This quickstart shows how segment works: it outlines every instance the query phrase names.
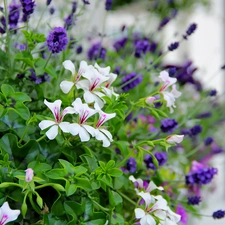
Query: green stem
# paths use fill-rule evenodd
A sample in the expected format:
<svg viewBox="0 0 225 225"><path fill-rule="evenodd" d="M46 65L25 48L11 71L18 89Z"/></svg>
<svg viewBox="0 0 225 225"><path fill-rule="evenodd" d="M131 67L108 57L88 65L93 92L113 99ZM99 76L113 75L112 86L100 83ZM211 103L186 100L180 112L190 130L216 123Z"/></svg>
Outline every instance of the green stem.
<svg viewBox="0 0 225 225"><path fill-rule="evenodd" d="M24 132L23 133L23 134L18 143L18 144L22 144L21 143L23 140L28 130L29 126L27 126Z"/></svg>
<svg viewBox="0 0 225 225"><path fill-rule="evenodd" d="M38 142L39 142L46 137L45 133L43 136L36 140Z"/></svg>
<svg viewBox="0 0 225 225"><path fill-rule="evenodd" d="M105 212L109 212L110 210L108 208L102 207L99 203L98 204L95 200L91 199L92 202L103 211Z"/></svg>
<svg viewBox="0 0 225 225"><path fill-rule="evenodd" d="M47 5L44 10L43 10L41 15L38 21L35 31L37 31L38 28L41 20L42 20L44 14L47 8Z"/></svg>
<svg viewBox="0 0 225 225"><path fill-rule="evenodd" d="M34 210L39 214L41 214L41 211L33 201L32 194L33 193L29 193L28 196L31 204Z"/></svg>
<svg viewBox="0 0 225 225"><path fill-rule="evenodd" d="M44 69L46 67L53 53L51 52L47 60L45 66L44 64Z"/></svg>
<svg viewBox="0 0 225 225"><path fill-rule="evenodd" d="M185 157L190 157L191 156L198 151L199 151L200 148L204 146L204 144L199 144L198 146L188 153Z"/></svg>
<svg viewBox="0 0 225 225"><path fill-rule="evenodd" d="M122 196L122 197L135 206L136 206L136 202L135 202L128 197L126 195L119 191L116 192Z"/></svg>

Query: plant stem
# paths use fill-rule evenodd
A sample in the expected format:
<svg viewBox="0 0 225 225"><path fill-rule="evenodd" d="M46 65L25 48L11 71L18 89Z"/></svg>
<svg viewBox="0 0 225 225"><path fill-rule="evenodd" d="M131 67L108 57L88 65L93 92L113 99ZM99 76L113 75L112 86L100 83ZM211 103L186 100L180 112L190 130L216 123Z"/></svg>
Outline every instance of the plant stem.
<svg viewBox="0 0 225 225"><path fill-rule="evenodd" d="M122 196L122 197L135 206L136 206L136 202L135 202L128 197L126 195L119 191L116 192Z"/></svg>
<svg viewBox="0 0 225 225"><path fill-rule="evenodd" d="M39 142L46 137L45 133L43 136L36 140L38 142Z"/></svg>
<svg viewBox="0 0 225 225"><path fill-rule="evenodd" d="M44 64L44 69L46 67L53 53L51 52L47 60L45 66Z"/></svg>
<svg viewBox="0 0 225 225"><path fill-rule="evenodd" d="M22 136L19 141L18 144L22 144L21 143L23 140L28 130L29 126L27 126L22 135Z"/></svg>

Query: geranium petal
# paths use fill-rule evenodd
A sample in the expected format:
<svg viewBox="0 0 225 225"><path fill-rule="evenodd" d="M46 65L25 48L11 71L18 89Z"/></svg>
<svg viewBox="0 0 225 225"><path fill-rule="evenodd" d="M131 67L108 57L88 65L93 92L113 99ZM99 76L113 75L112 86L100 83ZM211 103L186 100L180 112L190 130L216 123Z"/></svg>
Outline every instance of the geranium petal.
<svg viewBox="0 0 225 225"><path fill-rule="evenodd" d="M146 215L147 224L150 225L156 225L156 221L154 219L151 215Z"/></svg>
<svg viewBox="0 0 225 225"><path fill-rule="evenodd" d="M96 62L94 66L96 68L97 68L100 73L105 76L109 75L110 69L110 67L109 66L104 68L100 67Z"/></svg>
<svg viewBox="0 0 225 225"><path fill-rule="evenodd" d="M85 142L90 140L90 136L88 132L87 132L85 128L81 127L80 132L79 130L79 135L81 142Z"/></svg>
<svg viewBox="0 0 225 225"><path fill-rule="evenodd" d="M46 136L51 140L55 139L55 138L58 134L58 125L56 125L52 126L46 133Z"/></svg>
<svg viewBox="0 0 225 225"><path fill-rule="evenodd" d="M77 82L76 85L76 86L78 89L89 90L90 82L89 80L81 80Z"/></svg>
<svg viewBox="0 0 225 225"><path fill-rule="evenodd" d="M67 60L63 62L63 65L65 69L70 70L73 76L75 75L75 67L71 60Z"/></svg>
<svg viewBox="0 0 225 225"><path fill-rule="evenodd" d="M1 214L3 215L7 215L8 217L5 221L4 225L5 224L9 222L13 221L17 219L20 213L20 210L12 210L9 206L8 202L5 202L1 207Z"/></svg>
<svg viewBox="0 0 225 225"><path fill-rule="evenodd" d="M92 127L88 125L82 125L92 136L93 138L95 135L95 128Z"/></svg>
<svg viewBox="0 0 225 225"><path fill-rule="evenodd" d="M50 109L53 114L55 118L56 121L56 114L60 114L60 110L62 102L61 100L57 100L53 102L54 103L48 102L45 98L44 103L49 109Z"/></svg>
<svg viewBox="0 0 225 225"><path fill-rule="evenodd" d="M89 91L85 91L84 95L84 99L86 103L91 103L95 101L95 99L96 99L94 94Z"/></svg>
<svg viewBox="0 0 225 225"><path fill-rule="evenodd" d="M40 129L43 130L57 123L54 121L48 120L44 120L40 122L39 125Z"/></svg>
<svg viewBox="0 0 225 225"><path fill-rule="evenodd" d="M69 132L73 135L75 136L76 135L80 132L81 126L80 125L76 123L73 123L69 125Z"/></svg>
<svg viewBox="0 0 225 225"><path fill-rule="evenodd" d="M111 142L113 141L111 133L107 130L105 129L100 129L100 131L104 133L108 138Z"/></svg>
<svg viewBox="0 0 225 225"><path fill-rule="evenodd" d="M151 197L150 193L146 192L148 193L144 192L141 192L137 194L142 197L144 200L146 204L146 208L147 207L152 203L152 195Z"/></svg>
<svg viewBox="0 0 225 225"><path fill-rule="evenodd" d="M69 125L70 127L70 123L68 122L61 122L59 125L60 129L64 132L66 133L70 132Z"/></svg>
<svg viewBox="0 0 225 225"><path fill-rule="evenodd" d="M63 81L60 83L60 87L62 91L62 92L66 94L69 93L69 92L73 86L74 84L74 82L70 81Z"/></svg>
<svg viewBox="0 0 225 225"><path fill-rule="evenodd" d="M135 218L139 219L144 217L145 215L145 211L144 210L140 208L136 208L135 211Z"/></svg>

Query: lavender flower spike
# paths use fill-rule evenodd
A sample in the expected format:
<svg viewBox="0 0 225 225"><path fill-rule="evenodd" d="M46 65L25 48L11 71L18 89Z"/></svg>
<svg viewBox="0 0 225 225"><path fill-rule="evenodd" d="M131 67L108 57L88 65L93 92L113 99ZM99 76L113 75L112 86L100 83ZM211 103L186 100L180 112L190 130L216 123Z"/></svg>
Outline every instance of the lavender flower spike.
<svg viewBox="0 0 225 225"><path fill-rule="evenodd" d="M22 20L23 22L27 22L30 16L34 11L34 7L36 6L34 1L30 0L20 0L22 6L23 16Z"/></svg>

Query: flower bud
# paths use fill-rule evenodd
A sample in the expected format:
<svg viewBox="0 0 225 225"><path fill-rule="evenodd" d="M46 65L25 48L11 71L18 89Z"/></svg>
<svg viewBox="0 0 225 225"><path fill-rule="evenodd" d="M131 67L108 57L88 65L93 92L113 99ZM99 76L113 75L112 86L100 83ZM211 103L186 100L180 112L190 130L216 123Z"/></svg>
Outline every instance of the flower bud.
<svg viewBox="0 0 225 225"><path fill-rule="evenodd" d="M34 173L33 169L29 168L25 170L26 174L25 180L27 181L25 182L31 182L33 178L34 174Z"/></svg>
<svg viewBox="0 0 225 225"><path fill-rule="evenodd" d="M183 140L184 135L170 135L172 136L168 136L166 139L167 143L172 144L174 144L182 142Z"/></svg>
<svg viewBox="0 0 225 225"><path fill-rule="evenodd" d="M153 103L156 99L155 97L151 96L150 96L145 99L145 103L149 105Z"/></svg>

